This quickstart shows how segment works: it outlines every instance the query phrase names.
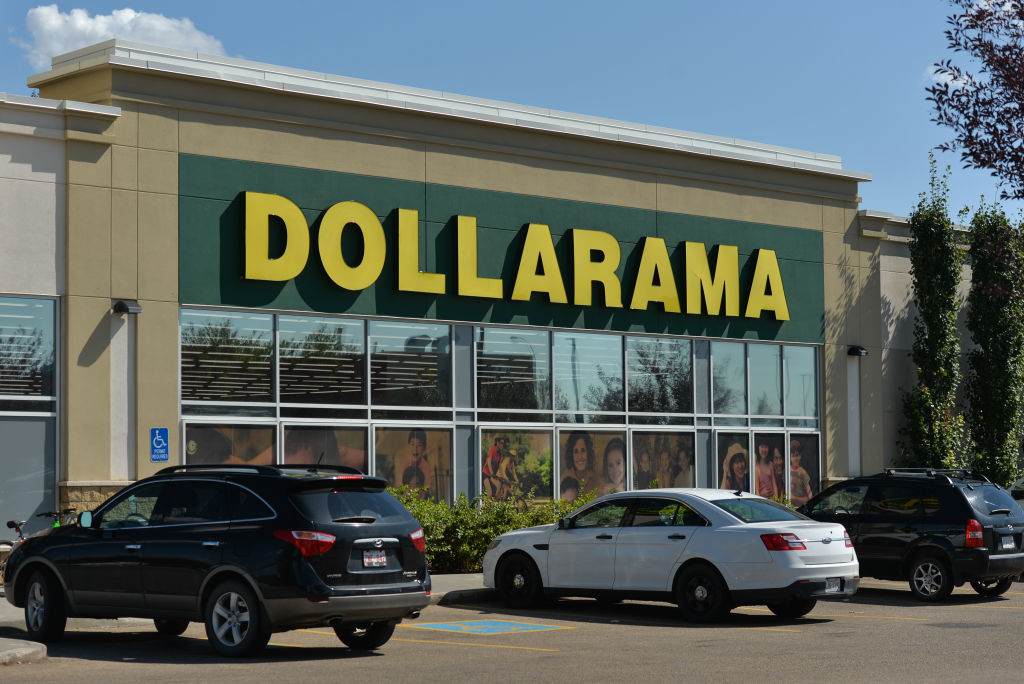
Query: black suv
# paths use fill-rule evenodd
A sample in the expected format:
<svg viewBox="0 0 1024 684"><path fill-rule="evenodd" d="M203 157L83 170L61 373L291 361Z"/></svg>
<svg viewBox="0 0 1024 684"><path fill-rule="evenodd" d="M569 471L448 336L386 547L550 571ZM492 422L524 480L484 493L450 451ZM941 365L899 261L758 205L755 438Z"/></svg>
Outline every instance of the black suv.
<svg viewBox="0 0 1024 684"><path fill-rule="evenodd" d="M409 512L385 490L385 481L339 466L171 466L124 489L94 511L81 513L75 525L49 528L25 540L12 551L5 568L4 585L7 601L24 609L29 637L46 642L62 637L67 617L152 617L159 632L171 635L183 634L190 621L203 621L212 648L226 656L248 655L266 646L271 633L305 627L331 625L342 642L353 649L374 649L387 641L402 618L414 618L429 603L430 581L426 566L423 530Z"/></svg>
<svg viewBox="0 0 1024 684"><path fill-rule="evenodd" d="M917 598L928 601L940 601L948 597L954 588L968 582L982 596L997 596L1007 591L1024 569L1024 556L1021 546L1024 529L1024 511L1005 489L965 470L904 469L891 468L880 474L854 478L826 490L797 509L813 519L844 524L851 537L859 560L861 575L892 580L908 580L912 592Z"/></svg>

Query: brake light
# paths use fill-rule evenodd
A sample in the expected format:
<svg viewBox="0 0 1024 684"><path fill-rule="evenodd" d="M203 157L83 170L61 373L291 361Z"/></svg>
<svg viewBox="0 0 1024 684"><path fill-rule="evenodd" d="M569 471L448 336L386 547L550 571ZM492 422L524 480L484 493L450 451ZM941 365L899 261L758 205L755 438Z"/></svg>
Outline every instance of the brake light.
<svg viewBox="0 0 1024 684"><path fill-rule="evenodd" d="M304 557L320 555L327 552L337 539L334 535L319 532L300 530L276 530L272 532L274 537L291 544L297 548Z"/></svg>
<svg viewBox="0 0 1024 684"><path fill-rule="evenodd" d="M966 547L984 547L983 533L983 529L980 523L975 519L969 519L966 528Z"/></svg>
<svg viewBox="0 0 1024 684"><path fill-rule="evenodd" d="M762 542L768 550L782 551L805 550L806 548L804 544L795 534L788 533L782 534L765 534L761 535Z"/></svg>
<svg viewBox="0 0 1024 684"><path fill-rule="evenodd" d="M847 530L844 533L844 543L846 548L853 548L853 547L852 541Z"/></svg>
<svg viewBox="0 0 1024 684"><path fill-rule="evenodd" d="M426 549L425 540L425 536L421 527L409 535L416 549L424 553Z"/></svg>

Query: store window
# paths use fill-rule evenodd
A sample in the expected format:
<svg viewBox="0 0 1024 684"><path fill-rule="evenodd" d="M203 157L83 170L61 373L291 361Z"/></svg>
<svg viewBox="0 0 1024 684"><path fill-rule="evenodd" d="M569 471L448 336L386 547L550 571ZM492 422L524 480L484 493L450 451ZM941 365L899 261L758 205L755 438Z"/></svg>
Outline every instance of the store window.
<svg viewBox="0 0 1024 684"><path fill-rule="evenodd" d="M186 426L185 443L186 461L191 464L238 464L267 465L275 463L275 427L262 425L200 424L193 423Z"/></svg>
<svg viewBox="0 0 1024 684"><path fill-rule="evenodd" d="M623 375L623 337L615 335L555 332L554 337L555 409L564 413L557 419L561 422L623 422L621 415L609 420L592 412L624 412Z"/></svg>
<svg viewBox="0 0 1024 684"><path fill-rule="evenodd" d="M284 445L283 462L287 464L319 464L351 467L364 473L368 471L369 453L367 449L367 429L363 427L335 427L296 425L287 425L284 429Z"/></svg>
<svg viewBox="0 0 1024 684"><path fill-rule="evenodd" d="M609 431L565 430L560 433L559 489L561 498L572 501L580 492L592 492L597 495L626 490L627 457L624 431Z"/></svg>
<svg viewBox="0 0 1024 684"><path fill-rule="evenodd" d="M482 484L481 490L484 496L502 500L521 500L528 497L538 500L552 499L553 493L553 464L552 431L544 430L482 429L481 434L480 472Z"/></svg>
<svg viewBox="0 0 1024 684"><path fill-rule="evenodd" d="M366 401L365 392L365 326L363 321L343 319L279 316L279 367L280 399L281 403L365 405Z"/></svg>
<svg viewBox="0 0 1024 684"><path fill-rule="evenodd" d="M181 397L183 401L250 402L273 402L273 365L274 339L273 316L268 314L209 311L182 311L181 316Z"/></svg>
<svg viewBox="0 0 1024 684"><path fill-rule="evenodd" d="M751 457L753 492L767 498L783 498L787 496L786 460L785 437L783 433L754 433L754 452Z"/></svg>
<svg viewBox="0 0 1024 684"><path fill-rule="evenodd" d="M450 330L448 325L417 323L401 323L385 321L371 321L369 327L369 342L371 370L371 402L376 405L419 407L451 407L451 375Z"/></svg>
<svg viewBox="0 0 1024 684"><path fill-rule="evenodd" d="M482 408L551 410L551 371L549 333L545 331L535 331L482 327L476 329L476 373L478 406Z"/></svg>
<svg viewBox="0 0 1024 684"><path fill-rule="evenodd" d="M628 386L628 411L635 412L687 414L693 412L692 342L688 340L668 338L629 337L626 341L626 355Z"/></svg>
<svg viewBox="0 0 1024 684"><path fill-rule="evenodd" d="M685 432L649 432L633 431L632 436L633 476L633 489L645 489L653 487L695 487L694 450L694 434Z"/></svg>
<svg viewBox="0 0 1024 684"><path fill-rule="evenodd" d="M711 342L713 401L713 411L717 414L745 414L747 410L746 371L746 345L741 342Z"/></svg>
<svg viewBox="0 0 1024 684"><path fill-rule="evenodd" d="M748 350L750 385L750 413L754 415L767 416L782 416L782 346L773 344L749 344Z"/></svg>
<svg viewBox="0 0 1024 684"><path fill-rule="evenodd" d="M52 300L8 297L0 297L0 410L53 412L56 392L54 378L55 356L55 304Z"/></svg>
<svg viewBox="0 0 1024 684"><path fill-rule="evenodd" d="M785 399L786 415L794 417L818 417L818 395L817 352L816 348L804 346L785 346L784 350L785 368Z"/></svg>
<svg viewBox="0 0 1024 684"><path fill-rule="evenodd" d="M450 429L423 428L415 425L400 427L378 427L375 432L376 475L385 479L393 487L407 486L419 492L421 497L450 503L452 494L452 434Z"/></svg>
<svg viewBox="0 0 1024 684"><path fill-rule="evenodd" d="M736 491L751 491L749 473L750 466L749 451L749 435L745 433L728 433L724 432L718 434L718 461L720 477L718 488Z"/></svg>

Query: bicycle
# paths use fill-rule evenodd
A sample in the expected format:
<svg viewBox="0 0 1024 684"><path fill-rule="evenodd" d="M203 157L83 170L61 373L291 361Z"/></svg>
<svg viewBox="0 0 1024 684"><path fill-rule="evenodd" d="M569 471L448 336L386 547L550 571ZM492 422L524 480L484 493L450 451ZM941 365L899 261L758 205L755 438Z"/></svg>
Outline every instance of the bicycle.
<svg viewBox="0 0 1024 684"><path fill-rule="evenodd" d="M12 540L0 539L0 553L5 553L9 554L13 549L25 540L23 530L28 521L9 520L6 524L9 529L14 530L18 538ZM72 508L66 508L58 511L49 511L37 514L35 517L43 517L53 520L52 527L59 527L65 525L73 524L76 520L76 511Z"/></svg>

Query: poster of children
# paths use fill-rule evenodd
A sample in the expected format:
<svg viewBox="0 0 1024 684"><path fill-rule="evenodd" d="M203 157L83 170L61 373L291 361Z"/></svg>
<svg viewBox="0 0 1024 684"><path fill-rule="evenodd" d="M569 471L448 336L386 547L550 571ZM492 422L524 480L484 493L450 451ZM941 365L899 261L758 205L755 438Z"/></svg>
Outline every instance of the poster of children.
<svg viewBox="0 0 1024 684"><path fill-rule="evenodd" d="M430 498L451 504L452 480L452 430L411 427L378 427L375 431L375 474L387 480L390 486L399 487L406 485L421 492L421 498Z"/></svg>
<svg viewBox="0 0 1024 684"><path fill-rule="evenodd" d="M819 439L817 435L808 434L790 433L790 500L793 505L801 505L809 500L816 492L819 479Z"/></svg>
<svg viewBox="0 0 1024 684"><path fill-rule="evenodd" d="M745 433L718 433L718 462L720 474L719 488L735 491L750 491L749 474L749 435Z"/></svg>
<svg viewBox="0 0 1024 684"><path fill-rule="evenodd" d="M625 436L623 432L574 430L560 432L560 469L559 486L560 498L572 501L583 491L595 493L599 495L626 489L626 455Z"/></svg>
<svg viewBox="0 0 1024 684"><path fill-rule="evenodd" d="M532 430L484 429L481 432L481 493L486 496L501 500L513 499L518 501L530 496L537 500L550 499L553 495L552 467L553 463L552 435L550 431Z"/></svg>
<svg viewBox="0 0 1024 684"><path fill-rule="evenodd" d="M633 489L647 489L653 487L695 487L694 456L694 435L690 433L666 432L634 432L632 436L633 444Z"/></svg>

